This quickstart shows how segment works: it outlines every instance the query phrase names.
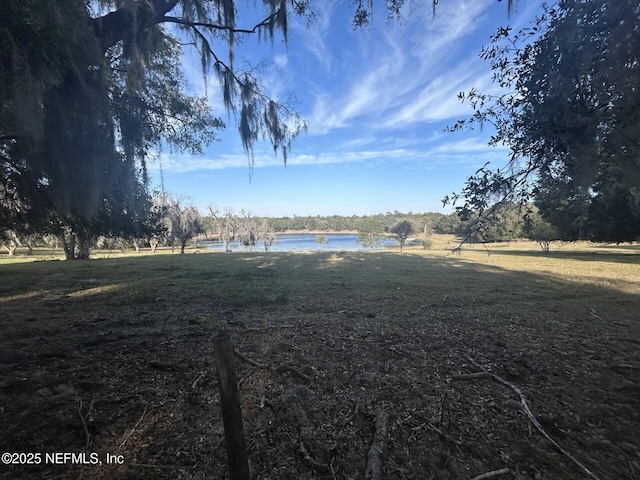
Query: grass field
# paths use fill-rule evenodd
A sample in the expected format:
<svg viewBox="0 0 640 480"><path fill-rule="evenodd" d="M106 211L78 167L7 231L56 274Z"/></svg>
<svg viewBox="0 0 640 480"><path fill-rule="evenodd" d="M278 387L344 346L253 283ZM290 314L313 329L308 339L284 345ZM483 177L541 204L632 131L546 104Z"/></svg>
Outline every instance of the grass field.
<svg viewBox="0 0 640 480"><path fill-rule="evenodd" d="M637 478L640 474L640 349L640 246L556 245L546 256L531 242L464 247L459 254L450 252L457 245L452 237L437 236L433 250L333 253L205 253L138 255L97 252L91 261L40 261L43 257L0 257L1 418L0 446L6 451L83 451L125 455L123 466L78 466L0 467L0 477L17 479L24 470L43 478L186 478L225 478L225 457L211 342L217 331L228 330L241 357L236 358L254 478L363 478L378 411L389 413L388 450L384 463L383 478L468 478L499 469L510 469L504 478L585 478L585 467L597 478ZM548 435L583 464L583 469L535 430L523 412L516 393L490 377L467 380L466 374L478 373L479 365L520 388Z"/></svg>

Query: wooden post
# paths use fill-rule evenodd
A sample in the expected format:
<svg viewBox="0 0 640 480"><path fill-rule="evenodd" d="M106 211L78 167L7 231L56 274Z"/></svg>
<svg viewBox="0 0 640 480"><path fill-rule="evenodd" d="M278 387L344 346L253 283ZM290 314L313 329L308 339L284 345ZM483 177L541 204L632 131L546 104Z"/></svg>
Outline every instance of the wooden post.
<svg viewBox="0 0 640 480"><path fill-rule="evenodd" d="M247 452L243 429L239 395L233 360L233 351L229 332L225 331L217 335L214 342L214 354L221 398L221 404L230 477L231 480L250 480L250 473Z"/></svg>

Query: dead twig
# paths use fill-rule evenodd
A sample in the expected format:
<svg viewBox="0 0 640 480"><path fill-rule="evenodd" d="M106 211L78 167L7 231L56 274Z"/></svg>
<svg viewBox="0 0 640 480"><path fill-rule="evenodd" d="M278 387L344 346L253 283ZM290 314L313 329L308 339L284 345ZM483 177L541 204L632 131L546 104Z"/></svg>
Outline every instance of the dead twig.
<svg viewBox="0 0 640 480"><path fill-rule="evenodd" d="M281 325L273 325L262 327L249 327L245 328L242 332L243 334L248 333L256 332L269 331L273 331L274 329L283 328L295 328L298 326L288 324L285 324Z"/></svg>
<svg viewBox="0 0 640 480"><path fill-rule="evenodd" d="M311 377L305 374L297 368L287 364L283 364L273 368L273 372L278 372L289 371L294 373L304 380L310 382L311 382Z"/></svg>
<svg viewBox="0 0 640 480"><path fill-rule="evenodd" d="M333 479L334 480L336 480L336 472L333 467L332 463L330 462L329 464L331 472Z"/></svg>
<svg viewBox="0 0 640 480"><path fill-rule="evenodd" d="M368 457L367 466L365 474L365 480L382 480L382 472L383 458L385 454L387 441L388 416L387 412L383 410L379 410L376 417L376 428L374 438L368 453Z"/></svg>
<svg viewBox="0 0 640 480"><path fill-rule="evenodd" d="M510 388L519 396L521 404L526 415L537 430L549 441L564 455L572 461L576 465L582 469L585 474L594 479L599 480L599 478L585 466L568 452L561 447L556 441L549 436L529 408L526 398L520 389L496 374L489 372L483 367L470 357L468 357L471 363L482 370L483 372L487 373L496 381Z"/></svg>
<svg viewBox="0 0 640 480"><path fill-rule="evenodd" d="M91 435L88 429L88 426L86 421L92 412L94 404L94 399L92 396L91 403L87 411L84 415L83 412L83 404L82 400L80 396L76 395L78 399L79 404L78 411L79 416L85 432L86 440L85 446L85 450L88 450L91 442Z"/></svg>
<svg viewBox="0 0 640 480"><path fill-rule="evenodd" d="M234 354L244 361L256 367L261 368L270 368L268 365L258 362L248 357L247 357L236 349L234 349L233 352Z"/></svg>
<svg viewBox="0 0 640 480"><path fill-rule="evenodd" d="M278 366L274 367L256 361L246 356L240 352L236 348L232 352L244 361L258 368L263 368L271 370L276 373L287 371L293 372L301 378L306 381L311 382L311 377L307 375L297 368L287 364L282 364Z"/></svg>
<svg viewBox="0 0 640 480"><path fill-rule="evenodd" d="M203 372L198 376L192 384L192 389L195 389L198 383L205 377L205 373Z"/></svg>
<svg viewBox="0 0 640 480"><path fill-rule="evenodd" d="M353 411L344 421L343 423L348 424L352 421L359 412L360 406L359 400L357 400Z"/></svg>
<svg viewBox="0 0 640 480"><path fill-rule="evenodd" d="M494 477L500 475L511 472L509 468L504 468L502 469L496 470L488 472L485 473L472 478L471 480L481 480Z"/></svg>
<svg viewBox="0 0 640 480"><path fill-rule="evenodd" d="M372 343L376 341L377 340L371 339L363 339L359 338L349 337L336 336L335 338L340 340L349 341L357 341L361 342Z"/></svg>
<svg viewBox="0 0 640 480"><path fill-rule="evenodd" d="M489 372L483 371L484 372L480 372L468 374L463 374L455 375L451 376L452 380L467 380L484 379L488 379L492 378L492 376Z"/></svg>
<svg viewBox="0 0 640 480"><path fill-rule="evenodd" d="M603 320L602 319L599 315L598 316L595 309L591 308L590 309L590 313L589 311L590 316L599 320Z"/></svg>
<svg viewBox="0 0 640 480"><path fill-rule="evenodd" d="M315 468L323 472L326 472L330 470L330 465L319 461L314 459L309 453L305 446L303 441L301 440L299 444L300 451L302 454L305 461Z"/></svg>
<svg viewBox="0 0 640 480"><path fill-rule="evenodd" d="M128 440L142 421L147 411L147 405L145 405L141 416L133 427L129 432L124 438L120 445L120 449L124 448L125 445Z"/></svg>
<svg viewBox="0 0 640 480"><path fill-rule="evenodd" d="M426 304L422 304L417 310L413 312L410 312L409 316L414 316L419 314L423 309L428 307L428 305Z"/></svg>

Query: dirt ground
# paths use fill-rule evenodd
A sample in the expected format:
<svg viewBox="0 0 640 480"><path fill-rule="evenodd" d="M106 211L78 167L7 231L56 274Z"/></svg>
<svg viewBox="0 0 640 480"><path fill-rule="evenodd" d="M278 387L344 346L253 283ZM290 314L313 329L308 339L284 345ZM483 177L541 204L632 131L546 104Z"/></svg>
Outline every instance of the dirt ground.
<svg viewBox="0 0 640 480"><path fill-rule="evenodd" d="M188 297L189 283L175 280L142 295L115 293L87 294L108 284L93 272L73 281L84 289L30 290L0 298L0 411L2 452L41 453L39 465L0 465L1 479L229 479L212 340L221 331L231 332L252 478L261 479L363 479L369 460L382 459L381 479L583 479L640 479L640 340L637 335L637 297L619 298L629 317L607 319L587 308L572 317L543 299L505 312L496 296L481 292L471 299L435 291L410 291L410 280L380 294L360 288L347 272L337 267L321 278L323 293L314 292L314 280L280 298L278 294L258 302L224 302L213 295ZM295 268L291 264L259 278L266 292ZM55 465L46 452L86 452L85 465L58 456ZM381 457L370 450L377 432ZM526 414L523 402L530 408L533 418Z"/></svg>

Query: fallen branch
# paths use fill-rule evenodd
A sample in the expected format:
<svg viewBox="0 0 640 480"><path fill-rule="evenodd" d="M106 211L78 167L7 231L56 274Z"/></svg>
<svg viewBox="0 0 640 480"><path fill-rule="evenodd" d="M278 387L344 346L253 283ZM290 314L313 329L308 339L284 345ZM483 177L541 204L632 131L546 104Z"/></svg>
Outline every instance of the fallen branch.
<svg viewBox="0 0 640 480"><path fill-rule="evenodd" d="M311 377L307 375L297 368L287 364L282 364L276 367L272 367L268 365L254 360L246 356L240 352L236 348L232 352L244 361L258 368L263 368L271 370L277 373L285 371L289 371L294 373L304 380L310 382L311 382Z"/></svg>
<svg viewBox="0 0 640 480"><path fill-rule="evenodd" d="M383 458L385 454L387 441L388 414L385 411L381 410L377 412L376 421L376 431L370 448L368 454L368 460L365 475L365 480L382 480L382 472Z"/></svg>
<svg viewBox="0 0 640 480"><path fill-rule="evenodd" d="M205 377L205 373L203 372L198 376L192 384L192 389L196 389L195 388L200 381Z"/></svg>
<svg viewBox="0 0 640 480"><path fill-rule="evenodd" d="M496 470L482 474L472 478L471 480L481 480L494 477L500 475L511 472L509 468L505 468L497 470Z"/></svg>
<svg viewBox="0 0 640 480"><path fill-rule="evenodd" d="M470 362L480 369L485 373L490 375L494 380L510 388L519 396L521 404L525 413L537 430L549 441L564 455L572 461L576 465L582 469L586 475L597 480L599 480L599 478L578 460L565 450L553 439L549 436L529 408L526 398L519 388L497 375L488 371L474 360L469 357Z"/></svg>
<svg viewBox="0 0 640 480"><path fill-rule="evenodd" d="M304 380L311 382L311 377L305 374L297 368L287 364L283 364L271 369L275 372L289 371L294 373Z"/></svg>
<svg viewBox="0 0 640 480"><path fill-rule="evenodd" d="M256 367L261 368L270 368L268 365L261 363L247 357L236 349L234 349L233 352L236 355L241 359L246 362Z"/></svg>
<svg viewBox="0 0 640 480"><path fill-rule="evenodd" d="M300 451L302 454L305 461L315 468L323 472L326 472L330 470L330 465L319 461L314 459L309 453L305 446L303 441L301 440L299 444Z"/></svg>
<svg viewBox="0 0 640 480"><path fill-rule="evenodd" d="M124 438L120 445L121 450L123 448L130 437L134 432L141 422L145 415L147 411L147 405L145 405L141 416L134 426Z"/></svg>
<svg viewBox="0 0 640 480"><path fill-rule="evenodd" d="M288 324L284 324L282 325L273 325L262 327L249 327L245 328L242 332L243 334L248 333L266 331L273 331L274 329L283 328L295 328L298 326Z"/></svg>
<svg viewBox="0 0 640 480"><path fill-rule="evenodd" d="M451 378L454 380L467 380L484 379L488 379L492 378L492 376L489 372L483 371L484 372L480 372L468 374L453 375Z"/></svg>

